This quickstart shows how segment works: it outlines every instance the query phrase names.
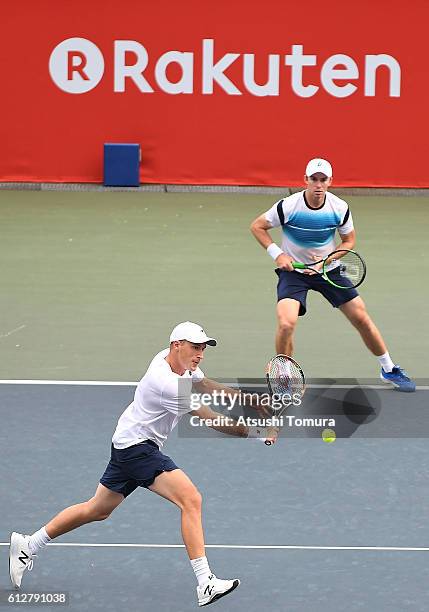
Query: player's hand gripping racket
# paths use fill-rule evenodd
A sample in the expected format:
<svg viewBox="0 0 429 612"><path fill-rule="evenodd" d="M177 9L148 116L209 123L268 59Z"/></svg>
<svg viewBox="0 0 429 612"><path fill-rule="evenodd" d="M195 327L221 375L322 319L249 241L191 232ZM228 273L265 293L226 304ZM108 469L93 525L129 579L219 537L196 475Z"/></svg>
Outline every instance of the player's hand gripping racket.
<svg viewBox="0 0 429 612"><path fill-rule="evenodd" d="M272 358L268 363L266 367L266 379L269 393L272 399L276 398L276 405L280 404L281 408L277 409L272 408L273 416L280 417L289 406L290 402L286 403L287 398L293 398L294 394L299 394L302 398L305 388L305 375L300 365L292 358L286 355L280 354ZM265 445L271 445L272 441L266 440Z"/></svg>
<svg viewBox="0 0 429 612"><path fill-rule="evenodd" d="M336 287L342 289L356 288L364 281L366 274L366 265L362 257L355 251L343 249L338 249L329 254L326 258L308 264L297 262L292 262L293 269L308 269L322 276L327 282Z"/></svg>

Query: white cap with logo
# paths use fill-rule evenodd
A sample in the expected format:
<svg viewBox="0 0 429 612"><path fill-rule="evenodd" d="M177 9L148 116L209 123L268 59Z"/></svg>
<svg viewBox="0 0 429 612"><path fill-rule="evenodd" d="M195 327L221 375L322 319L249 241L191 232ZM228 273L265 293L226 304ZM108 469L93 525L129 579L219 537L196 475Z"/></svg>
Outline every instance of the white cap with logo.
<svg viewBox="0 0 429 612"><path fill-rule="evenodd" d="M319 172L323 174L329 178L331 178L333 174L331 164L326 160L319 158L314 158L308 162L305 173L307 177L311 176Z"/></svg>
<svg viewBox="0 0 429 612"><path fill-rule="evenodd" d="M172 330L170 337L170 343L174 341L186 340L193 343L200 344L204 343L211 346L217 346L217 341L213 338L208 337L202 327L198 324L187 321L179 324Z"/></svg>

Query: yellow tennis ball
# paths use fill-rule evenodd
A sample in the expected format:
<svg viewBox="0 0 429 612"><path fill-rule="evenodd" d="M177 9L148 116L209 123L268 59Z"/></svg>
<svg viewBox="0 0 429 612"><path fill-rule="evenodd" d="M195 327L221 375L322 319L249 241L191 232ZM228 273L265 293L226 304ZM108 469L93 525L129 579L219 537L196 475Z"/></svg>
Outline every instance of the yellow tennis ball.
<svg viewBox="0 0 429 612"><path fill-rule="evenodd" d="M324 429L322 433L322 438L324 442L329 443L333 443L336 439L336 434L334 430L332 429Z"/></svg>

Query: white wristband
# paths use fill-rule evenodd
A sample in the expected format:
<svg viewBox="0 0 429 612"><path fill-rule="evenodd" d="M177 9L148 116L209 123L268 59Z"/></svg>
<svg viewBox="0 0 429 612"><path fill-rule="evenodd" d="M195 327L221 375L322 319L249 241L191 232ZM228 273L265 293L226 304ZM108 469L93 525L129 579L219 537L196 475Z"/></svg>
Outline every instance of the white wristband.
<svg viewBox="0 0 429 612"><path fill-rule="evenodd" d="M284 253L284 252L277 244L273 243L267 247L267 253L271 256L273 260L276 260L279 256L280 255Z"/></svg>

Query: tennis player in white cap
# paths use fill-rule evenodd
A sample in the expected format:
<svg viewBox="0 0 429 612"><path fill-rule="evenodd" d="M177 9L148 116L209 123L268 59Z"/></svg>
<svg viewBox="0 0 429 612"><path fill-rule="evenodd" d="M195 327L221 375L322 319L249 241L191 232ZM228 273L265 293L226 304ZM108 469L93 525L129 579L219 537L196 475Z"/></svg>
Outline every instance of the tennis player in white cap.
<svg viewBox="0 0 429 612"><path fill-rule="evenodd" d="M231 396L239 395L240 391L226 387L205 377L199 366L206 346L216 346L216 340L208 336L200 325L187 321L175 326L170 337L170 347L156 354L136 389L134 399L120 417L112 439L111 458L93 497L87 501L66 508L31 536L12 532L10 548L10 578L15 589L20 587L24 571L32 568L34 555L50 541L85 524L106 519L121 502L138 487L145 487L172 502L180 508L182 537L198 582L197 595L199 606L207 605L233 591L240 583L239 579L225 580L218 579L212 572L206 558L201 514L202 499L200 493L187 475L168 457L161 450L169 434L183 415L191 412L203 419L213 419L221 415L205 405L194 411L190 406L192 388L204 393L223 390ZM214 427L219 431L246 438L254 433L245 425L239 425L227 418L228 424ZM269 436L267 430L258 432L260 437Z"/></svg>
<svg viewBox="0 0 429 612"><path fill-rule="evenodd" d="M353 250L356 238L352 216L348 204L328 190L332 183L333 171L329 161L319 158L309 160L306 167L304 179L306 188L276 202L270 209L253 221L251 230L255 237L277 264L277 312L278 324L276 338L276 353L292 356L294 343L294 333L299 317L306 315L308 291L317 291L334 307L340 310L357 330L367 348L378 360L381 367L380 378L402 392L415 392L415 383L399 365L393 362L380 332L371 318L362 299L355 288L341 289L335 288L319 275L312 274L307 270L294 270L292 261L310 263L321 259L337 249ZM281 247L274 243L269 232L276 227L282 227L282 242ZM337 233L340 240L337 245Z"/></svg>

